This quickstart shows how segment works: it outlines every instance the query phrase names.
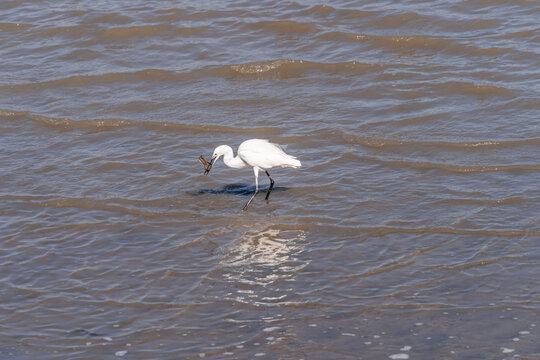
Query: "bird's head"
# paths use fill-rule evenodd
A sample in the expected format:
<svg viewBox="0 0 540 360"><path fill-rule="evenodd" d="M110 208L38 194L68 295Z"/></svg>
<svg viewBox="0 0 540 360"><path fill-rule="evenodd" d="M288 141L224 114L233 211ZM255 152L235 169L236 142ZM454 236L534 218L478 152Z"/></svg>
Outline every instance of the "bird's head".
<svg viewBox="0 0 540 360"><path fill-rule="evenodd" d="M229 147L226 145L220 145L214 149L213 155L208 165L205 170L204 175L208 175L214 163L218 160L220 156L224 155Z"/></svg>

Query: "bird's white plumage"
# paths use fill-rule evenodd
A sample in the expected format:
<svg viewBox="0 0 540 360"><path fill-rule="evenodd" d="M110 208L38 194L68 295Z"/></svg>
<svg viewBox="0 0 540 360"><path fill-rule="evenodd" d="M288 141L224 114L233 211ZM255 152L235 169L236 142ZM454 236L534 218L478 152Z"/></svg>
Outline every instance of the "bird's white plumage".
<svg viewBox="0 0 540 360"><path fill-rule="evenodd" d="M261 169L265 172L271 182L266 198L267 199L273 187L274 183L267 170L276 167L288 167L297 168L301 166L301 162L293 156L286 154L279 145L272 143L264 139L250 139L241 143L238 149L238 154L235 158L232 148L227 145L221 145L215 148L210 166L206 169L205 176L209 172L215 162L222 156L225 164L230 167L235 168L239 168L252 167L255 175L255 183L256 187L255 192L244 207L244 211L249 205L258 191L258 174Z"/></svg>
<svg viewBox="0 0 540 360"><path fill-rule="evenodd" d="M301 162L294 157L285 153L280 146L263 139L251 139L243 142L238 149L238 156L247 164L252 167L258 167L263 170L266 170L275 167L290 167L297 168L301 166Z"/></svg>

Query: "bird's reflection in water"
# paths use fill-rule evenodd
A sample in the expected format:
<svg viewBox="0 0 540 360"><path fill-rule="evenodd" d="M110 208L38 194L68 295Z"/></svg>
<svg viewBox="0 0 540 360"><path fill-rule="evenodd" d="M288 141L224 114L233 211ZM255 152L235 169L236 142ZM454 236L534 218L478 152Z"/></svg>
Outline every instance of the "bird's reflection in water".
<svg viewBox="0 0 540 360"><path fill-rule="evenodd" d="M305 233L301 230L283 230L275 228L268 228L261 231L250 230L237 240L222 249L220 265L222 278L226 283L235 283L236 293L228 293L236 301L258 305L278 305L291 300L287 297L294 287L295 275L310 263L302 255L305 244Z"/></svg>
<svg viewBox="0 0 540 360"><path fill-rule="evenodd" d="M199 190L192 195L199 196L207 194L226 194L246 196L251 196L255 190L255 185L242 183L236 183L232 184L227 184L220 188L204 188ZM276 192L288 190L288 187L277 186L271 191ZM266 191L267 187L263 186L259 186L260 191Z"/></svg>

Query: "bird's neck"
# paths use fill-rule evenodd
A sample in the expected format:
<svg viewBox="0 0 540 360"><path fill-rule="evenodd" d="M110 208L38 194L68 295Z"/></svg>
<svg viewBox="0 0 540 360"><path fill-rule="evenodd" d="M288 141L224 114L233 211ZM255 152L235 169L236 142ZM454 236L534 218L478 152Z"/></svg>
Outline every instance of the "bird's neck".
<svg viewBox="0 0 540 360"><path fill-rule="evenodd" d="M243 168L247 166L247 164L238 156L234 157L233 150L229 147L224 155L223 160L225 164L229 167L234 168Z"/></svg>

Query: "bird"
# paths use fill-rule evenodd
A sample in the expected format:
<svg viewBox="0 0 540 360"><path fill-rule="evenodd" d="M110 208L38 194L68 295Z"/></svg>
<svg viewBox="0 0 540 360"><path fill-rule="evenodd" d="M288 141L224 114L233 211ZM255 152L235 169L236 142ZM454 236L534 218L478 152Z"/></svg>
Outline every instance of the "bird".
<svg viewBox="0 0 540 360"><path fill-rule="evenodd" d="M252 167L254 172L255 180L255 191L243 208L245 212L258 192L258 175L260 170L264 171L270 180L270 184L265 199L267 201L274 185L274 181L267 170L275 167L290 168L297 168L301 167L301 163L296 157L286 154L278 144L272 143L268 140L264 139L250 139L241 143L238 149L236 158L234 155L233 150L229 145L220 145L215 148L213 154L211 161L205 165L205 170L204 175L208 175L212 167L218 159L222 156L225 164L229 167L238 169Z"/></svg>

